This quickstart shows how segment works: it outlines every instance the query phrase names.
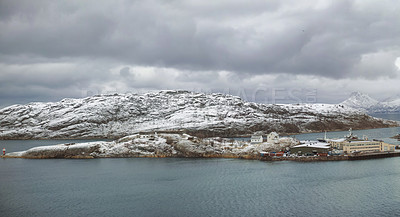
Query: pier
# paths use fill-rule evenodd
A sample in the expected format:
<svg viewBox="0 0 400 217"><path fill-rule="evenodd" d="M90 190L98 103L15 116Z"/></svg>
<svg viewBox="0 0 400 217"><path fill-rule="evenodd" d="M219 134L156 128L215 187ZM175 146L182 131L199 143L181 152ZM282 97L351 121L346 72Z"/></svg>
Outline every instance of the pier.
<svg viewBox="0 0 400 217"><path fill-rule="evenodd" d="M376 159L383 158L396 157L400 157L400 152L386 152L382 153L367 153L363 154L347 155L322 156L289 156L285 157L267 156L261 156L258 160L265 161L293 161L306 162L327 161L339 161L348 160L352 161L357 160L361 160Z"/></svg>

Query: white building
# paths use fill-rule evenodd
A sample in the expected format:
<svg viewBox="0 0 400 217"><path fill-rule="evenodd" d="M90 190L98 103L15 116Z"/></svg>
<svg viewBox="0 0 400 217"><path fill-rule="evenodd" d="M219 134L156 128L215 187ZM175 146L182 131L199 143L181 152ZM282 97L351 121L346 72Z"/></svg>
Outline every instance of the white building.
<svg viewBox="0 0 400 217"><path fill-rule="evenodd" d="M263 141L263 137L260 135L252 135L251 138L251 143L262 143Z"/></svg>
<svg viewBox="0 0 400 217"><path fill-rule="evenodd" d="M267 138L267 142L273 144L279 143L279 135L275 132L270 132L272 133L268 134Z"/></svg>

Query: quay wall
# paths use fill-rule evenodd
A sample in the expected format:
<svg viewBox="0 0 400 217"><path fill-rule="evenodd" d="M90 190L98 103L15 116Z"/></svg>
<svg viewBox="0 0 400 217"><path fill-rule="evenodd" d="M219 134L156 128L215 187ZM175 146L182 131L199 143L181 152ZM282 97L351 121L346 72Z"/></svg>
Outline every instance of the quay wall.
<svg viewBox="0 0 400 217"><path fill-rule="evenodd" d="M327 161L331 161L356 160L360 160L375 159L393 157L400 157L400 152L386 152L384 153L370 153L366 154L350 155L327 156L307 156L285 157L276 157L266 156L260 157L261 162L262 161L291 161L306 162Z"/></svg>

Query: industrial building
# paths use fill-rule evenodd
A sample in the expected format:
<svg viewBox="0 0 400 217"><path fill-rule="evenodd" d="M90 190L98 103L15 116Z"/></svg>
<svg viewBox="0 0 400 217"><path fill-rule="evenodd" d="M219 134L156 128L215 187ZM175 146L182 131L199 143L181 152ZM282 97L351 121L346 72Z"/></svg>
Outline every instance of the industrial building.
<svg viewBox="0 0 400 217"><path fill-rule="evenodd" d="M319 155L323 154L323 155L327 154L330 150L330 144L328 143L319 142L315 141L301 141L301 144L293 147L289 151L293 154L304 155Z"/></svg>
<svg viewBox="0 0 400 217"><path fill-rule="evenodd" d="M364 152L391 152L395 150L395 145L384 143L386 142L380 141L348 141L343 143L342 144L342 145L344 153Z"/></svg>

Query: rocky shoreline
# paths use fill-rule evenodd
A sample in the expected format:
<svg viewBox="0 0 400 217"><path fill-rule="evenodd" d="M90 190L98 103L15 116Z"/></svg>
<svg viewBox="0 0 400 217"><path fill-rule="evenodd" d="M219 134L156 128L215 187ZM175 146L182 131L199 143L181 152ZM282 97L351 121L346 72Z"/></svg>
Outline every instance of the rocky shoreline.
<svg viewBox="0 0 400 217"><path fill-rule="evenodd" d="M215 158L238 159L254 160L267 161L285 161L308 162L315 162L338 161L346 161L363 160L385 158L396 157L400 157L400 152L389 152L385 153L375 153L359 155L333 156L307 156L285 157L263 157L258 154L243 155L223 154L208 154L201 156L178 156L169 156L161 154L153 155L149 155L135 156L135 158L203 158ZM89 155L82 154L72 155L68 154L58 155L47 155L45 153L38 155L24 155L8 154L0 157L1 158L14 158L37 159L48 159L52 158L61 159L84 159L107 158L127 158L133 156L118 156L96 157Z"/></svg>

